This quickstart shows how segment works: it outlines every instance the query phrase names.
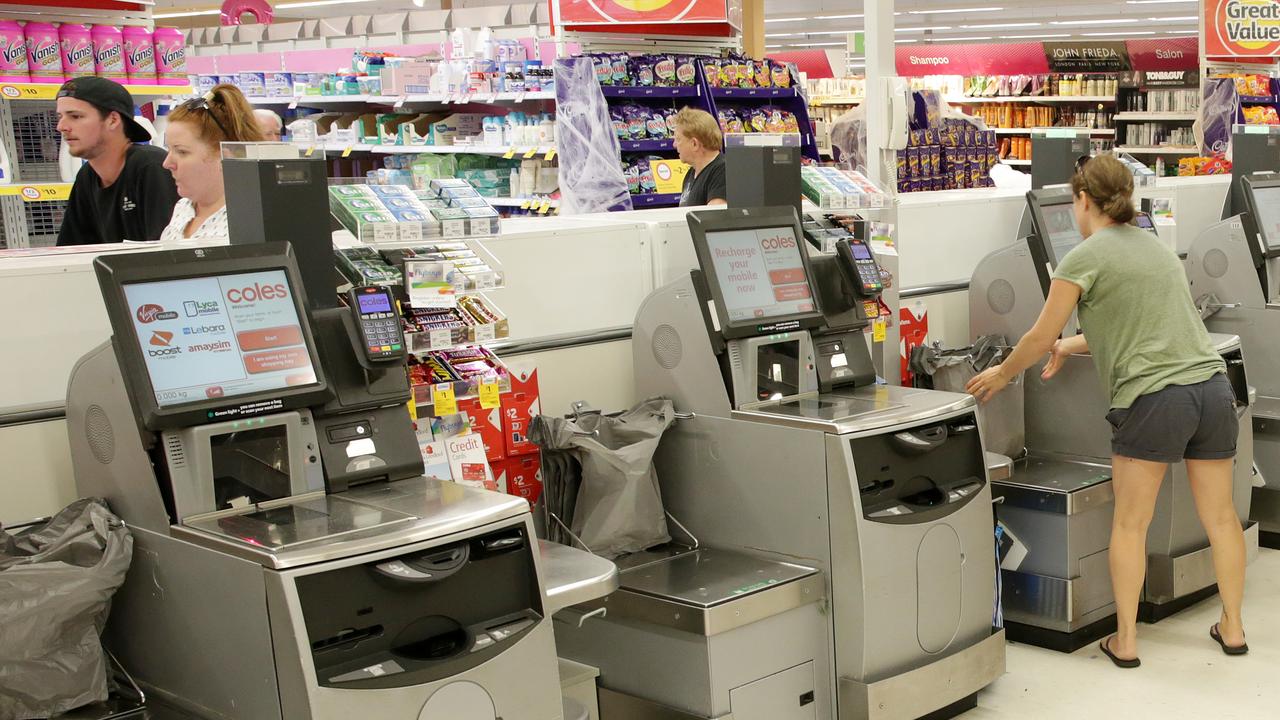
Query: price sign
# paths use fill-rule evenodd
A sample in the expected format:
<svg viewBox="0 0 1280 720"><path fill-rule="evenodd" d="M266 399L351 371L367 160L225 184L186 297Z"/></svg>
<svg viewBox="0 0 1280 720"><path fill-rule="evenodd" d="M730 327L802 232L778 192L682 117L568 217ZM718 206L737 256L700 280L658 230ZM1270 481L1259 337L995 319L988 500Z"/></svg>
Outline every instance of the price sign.
<svg viewBox="0 0 1280 720"><path fill-rule="evenodd" d="M499 385L495 382L482 382L479 387L479 400L482 409L494 409L500 407L500 394Z"/></svg>
<svg viewBox="0 0 1280 720"><path fill-rule="evenodd" d="M434 329L429 332L430 347L433 349L443 349L451 346L453 343L451 330L446 328Z"/></svg>
<svg viewBox="0 0 1280 720"><path fill-rule="evenodd" d="M432 385L433 414L436 416L452 415L457 413L457 404L454 391L452 384L446 383Z"/></svg>
<svg viewBox="0 0 1280 720"><path fill-rule="evenodd" d="M475 343L480 344L492 342L496 339L495 325L491 323L487 324L479 325L475 326Z"/></svg>

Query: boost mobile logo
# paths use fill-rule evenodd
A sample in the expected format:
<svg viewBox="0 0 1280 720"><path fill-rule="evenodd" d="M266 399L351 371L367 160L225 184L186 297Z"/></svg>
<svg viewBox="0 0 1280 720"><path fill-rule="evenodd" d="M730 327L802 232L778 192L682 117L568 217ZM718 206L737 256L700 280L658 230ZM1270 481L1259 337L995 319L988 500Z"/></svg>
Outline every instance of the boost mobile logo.
<svg viewBox="0 0 1280 720"><path fill-rule="evenodd" d="M149 357L166 357L175 356L182 353L182 348L170 345L174 334L166 331L158 331L154 331L150 339L150 344L161 349L152 349L148 350Z"/></svg>

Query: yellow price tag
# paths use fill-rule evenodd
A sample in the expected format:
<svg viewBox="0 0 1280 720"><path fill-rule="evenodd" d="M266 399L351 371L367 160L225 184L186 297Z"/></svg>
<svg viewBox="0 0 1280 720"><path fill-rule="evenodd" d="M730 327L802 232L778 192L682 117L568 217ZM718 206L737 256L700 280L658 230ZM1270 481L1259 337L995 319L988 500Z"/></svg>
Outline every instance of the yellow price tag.
<svg viewBox="0 0 1280 720"><path fill-rule="evenodd" d="M412 393L407 403L407 409L411 419L416 422L418 418L416 403Z"/></svg>
<svg viewBox="0 0 1280 720"><path fill-rule="evenodd" d="M554 148L547 151L544 157L546 161L552 161L556 156L557 152Z"/></svg>
<svg viewBox="0 0 1280 720"><path fill-rule="evenodd" d="M877 320L873 322L873 342L884 342L886 338L887 323L882 320Z"/></svg>
<svg viewBox="0 0 1280 720"><path fill-rule="evenodd" d="M500 394L499 385L495 382L482 382L479 386L479 401L482 409L494 409L500 407Z"/></svg>
<svg viewBox="0 0 1280 720"><path fill-rule="evenodd" d="M540 205L538 211L539 214L546 214L550 207L550 201L544 200Z"/></svg>
<svg viewBox="0 0 1280 720"><path fill-rule="evenodd" d="M315 146L312 146L308 147L305 153L306 158L307 157L311 157L313 154L315 150Z"/></svg>
<svg viewBox="0 0 1280 720"><path fill-rule="evenodd" d="M537 147L531 147L521 156L525 159L532 159L536 155L537 151Z"/></svg>
<svg viewBox="0 0 1280 720"><path fill-rule="evenodd" d="M521 202L520 208L523 210L527 210L531 208L531 200L526 199Z"/></svg>
<svg viewBox="0 0 1280 720"><path fill-rule="evenodd" d="M438 417L456 414L458 410L454 390L452 385L448 383L432 385L433 415Z"/></svg>
<svg viewBox="0 0 1280 720"><path fill-rule="evenodd" d="M351 146L347 146L349 147L344 148L341 154L341 158L348 158L354 148Z"/></svg>
<svg viewBox="0 0 1280 720"><path fill-rule="evenodd" d="M513 159L516 153L516 147L510 147L503 156L504 159Z"/></svg>

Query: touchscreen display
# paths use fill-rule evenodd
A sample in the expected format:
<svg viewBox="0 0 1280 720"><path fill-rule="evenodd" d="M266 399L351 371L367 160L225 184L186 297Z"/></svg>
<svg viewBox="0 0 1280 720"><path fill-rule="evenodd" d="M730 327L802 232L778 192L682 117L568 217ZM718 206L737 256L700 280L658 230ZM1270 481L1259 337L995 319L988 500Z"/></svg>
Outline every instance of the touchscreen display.
<svg viewBox="0 0 1280 720"><path fill-rule="evenodd" d="M282 269L238 274L129 284L123 287L134 327L158 406L165 407L316 383L317 379L286 273Z"/></svg>
<svg viewBox="0 0 1280 720"><path fill-rule="evenodd" d="M1049 242L1054 256L1051 260L1055 266L1063 260L1068 252L1083 241L1075 220L1073 208L1071 204L1044 206L1042 210Z"/></svg>
<svg viewBox="0 0 1280 720"><path fill-rule="evenodd" d="M866 246L861 243L850 243L853 255L856 259L867 260L873 259L870 252Z"/></svg>
<svg viewBox="0 0 1280 720"><path fill-rule="evenodd" d="M813 295L799 243L791 227L710 232L706 236L717 280L722 293L729 322L765 320L816 311Z"/></svg>
<svg viewBox="0 0 1280 720"><path fill-rule="evenodd" d="M1269 249L1280 249L1280 186L1254 189L1254 201L1258 215L1258 226Z"/></svg>
<svg viewBox="0 0 1280 720"><path fill-rule="evenodd" d="M363 314L392 312L388 295L379 291L378 293L358 294L359 313Z"/></svg>

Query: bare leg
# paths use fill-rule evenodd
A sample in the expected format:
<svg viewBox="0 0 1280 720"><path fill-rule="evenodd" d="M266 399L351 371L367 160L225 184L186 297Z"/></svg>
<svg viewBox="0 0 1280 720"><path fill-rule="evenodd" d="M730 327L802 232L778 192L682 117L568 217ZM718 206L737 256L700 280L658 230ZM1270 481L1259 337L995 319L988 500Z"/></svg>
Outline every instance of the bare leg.
<svg viewBox="0 0 1280 720"><path fill-rule="evenodd" d="M1115 501L1109 553L1109 562L1117 615L1117 634L1108 646L1116 656L1125 659L1137 658L1137 613L1147 565L1146 550L1147 535L1162 481L1167 470L1167 464L1141 460L1115 455L1113 459L1112 470Z"/></svg>
<svg viewBox="0 0 1280 720"><path fill-rule="evenodd" d="M1242 607L1246 561L1242 526L1233 505L1232 490L1233 459L1220 460L1186 460L1188 475L1198 514L1211 544L1214 564L1223 611L1219 626L1219 631L1225 643L1231 646L1243 645L1245 641L1242 619Z"/></svg>

